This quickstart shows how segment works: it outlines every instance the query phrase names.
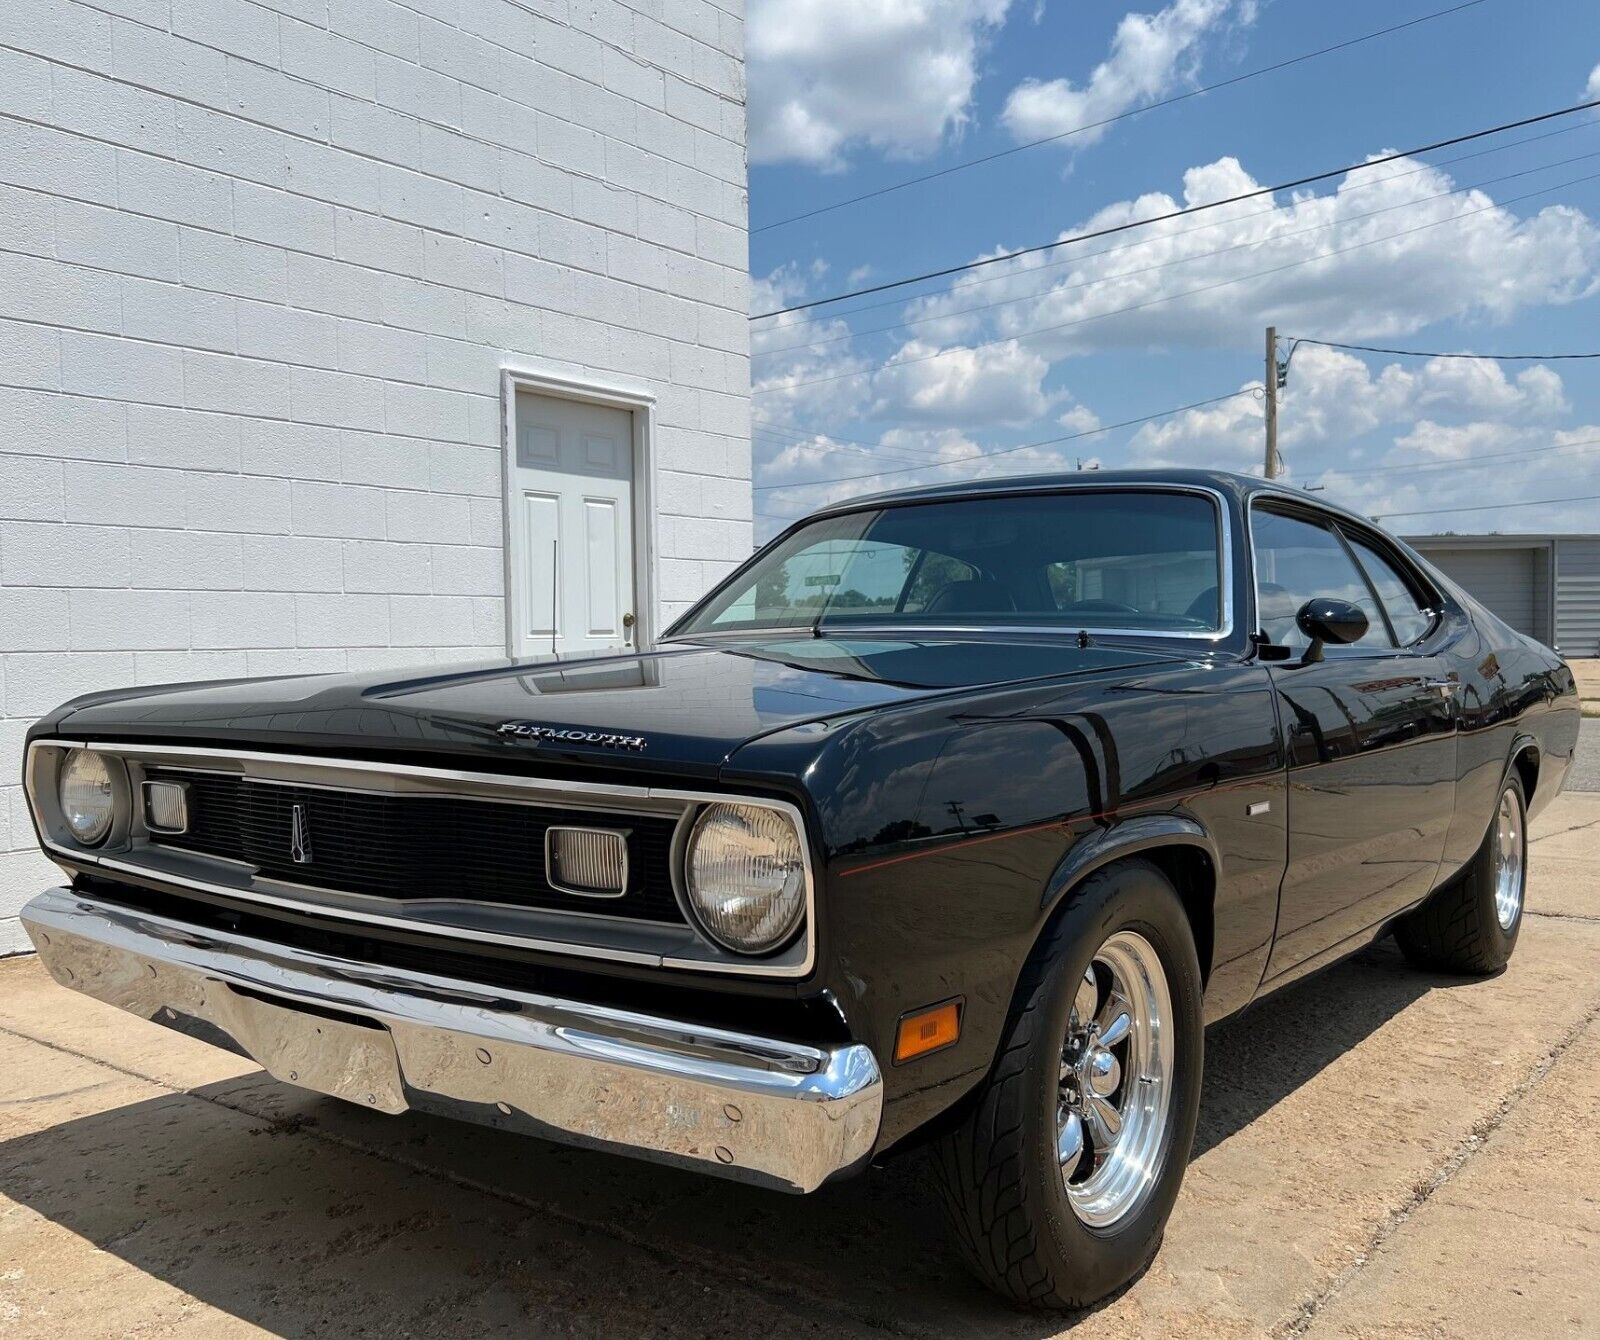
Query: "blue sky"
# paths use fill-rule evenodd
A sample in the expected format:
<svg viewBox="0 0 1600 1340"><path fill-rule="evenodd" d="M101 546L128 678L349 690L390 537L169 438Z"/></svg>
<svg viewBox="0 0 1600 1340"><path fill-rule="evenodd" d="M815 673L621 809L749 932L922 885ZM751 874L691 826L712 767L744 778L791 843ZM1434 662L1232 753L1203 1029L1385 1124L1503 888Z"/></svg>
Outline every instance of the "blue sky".
<svg viewBox="0 0 1600 1340"><path fill-rule="evenodd" d="M951 477L1073 467L1078 458L1110 465L1174 463L1260 469L1262 332L1432 350L1533 352L1600 349L1600 120L1584 112L1563 121L961 277L753 326L758 535L822 502L857 492ZM1457 0L1146 0L1133 6L1062 0L750 0L748 22L753 310L760 311L1204 201L1600 96L1600 9L1589 0L1489 0L1367 43L927 183L780 227L771 222L1450 7ZM1282 407L1281 447L1291 479L1374 514L1600 492L1600 361L1500 364L1358 355L1301 345ZM1600 502L1392 517L1400 532L1600 529ZM984 455L1242 389L1248 393L1184 416L992 457Z"/></svg>

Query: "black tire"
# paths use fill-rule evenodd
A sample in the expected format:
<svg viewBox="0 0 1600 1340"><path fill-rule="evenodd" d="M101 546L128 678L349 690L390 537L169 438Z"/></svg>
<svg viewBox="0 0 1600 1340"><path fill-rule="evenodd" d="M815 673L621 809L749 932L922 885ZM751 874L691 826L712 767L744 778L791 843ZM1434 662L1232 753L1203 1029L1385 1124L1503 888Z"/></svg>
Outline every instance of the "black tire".
<svg viewBox="0 0 1600 1340"><path fill-rule="evenodd" d="M1203 1061L1202 981L1191 926L1173 885L1152 864L1133 859L1096 872L1077 890L1029 958L1022 974L995 1065L962 1124L937 1142L933 1163L954 1240L974 1272L984 1283L1021 1306L1056 1310L1083 1309L1121 1288L1143 1270L1157 1250L1187 1165L1198 1112ZM1175 1026L1172 1089L1155 1178L1120 1220L1105 1228L1093 1228L1079 1219L1068 1199L1056 1154L1056 1118L1061 1062L1073 997L1097 951L1116 931L1133 929L1152 945L1166 975Z"/></svg>
<svg viewBox="0 0 1600 1340"><path fill-rule="evenodd" d="M1505 967L1516 945L1522 922L1527 866L1526 799L1521 779L1513 768L1503 783L1482 844L1465 869L1396 925L1396 938L1407 959L1415 965L1430 970L1467 975L1488 975ZM1496 851L1501 799L1509 794L1515 807L1520 845L1520 882L1516 911L1508 927L1501 924L1496 905L1497 866Z"/></svg>

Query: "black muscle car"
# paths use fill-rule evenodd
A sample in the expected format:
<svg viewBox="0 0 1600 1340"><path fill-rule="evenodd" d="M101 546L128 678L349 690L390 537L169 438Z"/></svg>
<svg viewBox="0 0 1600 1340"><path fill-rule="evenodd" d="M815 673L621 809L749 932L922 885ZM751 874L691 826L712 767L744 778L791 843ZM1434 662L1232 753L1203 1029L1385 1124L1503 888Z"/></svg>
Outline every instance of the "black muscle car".
<svg viewBox="0 0 1600 1340"><path fill-rule="evenodd" d="M920 489L837 505L791 527L692 609L651 651L590 659L126 689L68 702L30 730L24 775L40 841L70 881L33 899L22 917L60 983L254 1058L280 1079L385 1111L426 1110L801 1192L928 1141L961 1247L986 1282L1027 1305L1079 1307L1127 1282L1152 1256L1181 1181L1197 1118L1205 1025L1393 930L1408 957L1437 970L1492 973L1512 954L1520 928L1529 818L1561 789L1579 731L1573 676L1557 655L1511 629L1407 548L1360 517L1253 478L1175 470L1018 479Z"/></svg>

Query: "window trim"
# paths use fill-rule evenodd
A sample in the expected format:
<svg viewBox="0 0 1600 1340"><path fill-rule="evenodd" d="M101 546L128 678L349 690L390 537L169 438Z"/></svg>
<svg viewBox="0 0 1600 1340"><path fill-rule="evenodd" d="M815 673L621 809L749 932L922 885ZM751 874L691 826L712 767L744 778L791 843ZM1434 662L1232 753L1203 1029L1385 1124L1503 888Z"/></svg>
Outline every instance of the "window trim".
<svg viewBox="0 0 1600 1340"><path fill-rule="evenodd" d="M1254 534L1254 517L1258 510L1323 525L1331 531L1353 563L1386 622L1392 645L1386 648L1363 648L1345 645L1327 645L1324 653L1348 659L1427 654L1423 646L1444 627L1445 604L1430 583L1425 583L1410 562L1400 562L1394 544L1372 527L1310 502L1261 490L1249 496L1245 506L1245 539L1249 568L1252 638L1260 634L1259 572ZM1423 635L1405 644L1398 644L1387 610L1351 542L1354 537L1389 559L1415 597L1428 597L1422 608L1433 618Z"/></svg>
<svg viewBox="0 0 1600 1340"><path fill-rule="evenodd" d="M1419 647L1439 631L1444 621L1444 606L1442 598L1412 565L1379 533L1338 519L1335 523L1367 580L1379 607L1389 619L1392 637L1394 632L1392 619L1355 547L1357 542L1373 550L1389 564L1418 605L1418 610L1429 617L1428 627L1419 636L1402 645L1395 637L1397 650L1404 651Z"/></svg>
<svg viewBox="0 0 1600 1340"><path fill-rule="evenodd" d="M951 634L1027 633L1069 638L1079 633L1108 638L1161 638L1220 645L1235 636L1235 555L1230 504L1220 490L1201 484L1104 482L1083 481L942 497L883 497L864 499L857 504L824 509L799 519L780 532L680 616L658 640L658 644L715 638L784 636L799 631L798 627L709 630L692 633L680 631L721 589L741 579L769 549L801 526L823 519L909 506L946 505L980 498L1006 498L1099 492L1180 494L1200 496L1211 502L1216 514L1219 608L1217 629L1197 631L1133 627L1100 627L1091 625L1006 623L961 624L946 623L875 625L869 622L853 624L830 617L828 632L867 634L878 631L902 637L920 633Z"/></svg>

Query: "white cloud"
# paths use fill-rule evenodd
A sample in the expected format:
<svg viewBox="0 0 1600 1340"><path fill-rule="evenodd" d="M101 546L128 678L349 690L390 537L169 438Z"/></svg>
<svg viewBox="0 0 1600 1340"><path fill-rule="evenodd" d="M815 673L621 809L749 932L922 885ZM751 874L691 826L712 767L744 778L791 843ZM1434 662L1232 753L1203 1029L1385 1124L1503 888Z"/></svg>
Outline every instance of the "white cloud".
<svg viewBox="0 0 1600 1340"><path fill-rule="evenodd" d="M913 339L902 345L873 378L873 389L878 398L874 413L879 417L896 414L909 419L971 425L1000 424L1016 425L1035 421L1049 411L1052 401L1041 385L1050 368L1047 360L1012 342L978 349L955 348L946 351Z"/></svg>
<svg viewBox="0 0 1600 1340"><path fill-rule="evenodd" d="M1073 406L1057 417L1057 423L1069 433L1079 433L1086 434L1097 430L1101 425L1100 417L1086 406L1080 404Z"/></svg>
<svg viewBox="0 0 1600 1340"><path fill-rule="evenodd" d="M1345 352L1303 345L1294 360L1280 415L1280 442L1288 482L1312 485L1326 497L1372 516L1390 514L1600 491L1600 444L1600 427L1552 428L1548 420L1568 409L1560 376L1539 364L1509 378L1498 365L1484 360L1430 360L1415 366L1393 362L1376 368ZM1265 433L1260 395L1246 395L1140 428L1129 447L1132 464L1212 466L1261 473ZM1399 531L1588 528L1589 503L1567 507L1397 516L1391 527Z"/></svg>
<svg viewBox="0 0 1600 1340"><path fill-rule="evenodd" d="M1071 138L1068 147L1082 147L1096 142L1106 131L1097 124L1162 96L1176 83L1192 77L1197 43L1227 12L1230 0L1178 0L1156 14L1127 14L1118 25L1109 56L1094 69L1081 89L1064 77L1048 81L1026 80L1011 92L1002 119L1018 141L1031 141L1090 126Z"/></svg>
<svg viewBox="0 0 1600 1340"><path fill-rule="evenodd" d="M762 425L811 426L844 422L860 413L869 399L874 360L855 352L850 341L839 338L848 334L849 326L841 319L798 312L752 324L753 385L758 430ZM793 262L764 277L751 279L753 312L777 310L804 298L810 281L826 272L814 269L808 274Z"/></svg>
<svg viewBox="0 0 1600 1340"><path fill-rule="evenodd" d="M757 494L757 509L767 515L764 534L770 534L786 518L797 517L832 502L890 489L954 481L1035 473L1057 473L1074 469L1079 455L1064 447L1029 447L997 455L958 429L904 429L883 432L877 447L877 464L864 454L852 462L837 454L836 440L823 435L778 453L761 471L761 483L775 485L815 481L812 487L785 488ZM1084 469L1100 468L1099 456L1084 456ZM903 468L910 459L928 462L913 471Z"/></svg>
<svg viewBox="0 0 1600 1340"><path fill-rule="evenodd" d="M749 97L749 144L752 163L800 162L823 168L841 168L851 147L863 144L895 156L920 156L937 149L949 132L958 131L968 121L982 41L1004 19L1011 0L750 0L746 30Z"/></svg>
<svg viewBox="0 0 1600 1340"><path fill-rule="evenodd" d="M1591 72L1589 76L1584 95L1583 101L1592 101L1600 98L1600 64L1597 64Z"/></svg>
<svg viewBox="0 0 1600 1340"><path fill-rule="evenodd" d="M1532 366L1510 379L1499 364L1486 359L1430 359L1416 366L1390 362L1377 370L1353 353L1307 344L1296 350L1280 404L1279 445L1296 477L1314 480L1319 469L1413 462L1451 453L1448 445L1471 424L1446 429L1416 416L1422 409L1464 418L1487 416L1537 435L1547 431L1542 425L1568 408L1561 377L1545 365ZM1264 451L1263 402L1259 379L1244 384L1251 393L1140 427L1129 446L1135 464L1217 466L1260 473ZM1394 430L1406 424L1422 436L1394 438L1394 449L1380 460L1375 452L1350 445L1383 428ZM1463 436L1461 454L1476 454L1476 440Z"/></svg>
<svg viewBox="0 0 1600 1340"><path fill-rule="evenodd" d="M883 361L859 352L844 336L850 327L842 319L799 312L757 323L751 329L758 422L811 430L821 426L835 429L863 415L887 422L968 428L1035 423L1048 414L1064 397L1042 386L1051 368L1047 359L1014 343L1000 343L980 349L944 349L936 342L913 340L903 343ZM811 277L792 264L753 282L754 310L773 310L804 298Z"/></svg>
<svg viewBox="0 0 1600 1340"><path fill-rule="evenodd" d="M1448 173L1405 159L1380 167L1351 172L1331 194L1258 199L1220 208L1204 216L1147 225L1129 240L1036 254L986 269L981 286L969 284L911 305L910 316L938 318L918 331L944 340L1024 337L1028 348L1051 358L1107 348L1254 346L1264 325L1336 338L1394 337L1446 319L1504 320L1532 306L1573 301L1595 291L1600 229L1578 208L1553 204L1523 218L1479 188L1459 191ZM1258 183L1229 156L1188 170L1181 199L1155 193L1109 205L1086 220L1080 232L1097 230L1256 190Z"/></svg>

